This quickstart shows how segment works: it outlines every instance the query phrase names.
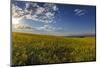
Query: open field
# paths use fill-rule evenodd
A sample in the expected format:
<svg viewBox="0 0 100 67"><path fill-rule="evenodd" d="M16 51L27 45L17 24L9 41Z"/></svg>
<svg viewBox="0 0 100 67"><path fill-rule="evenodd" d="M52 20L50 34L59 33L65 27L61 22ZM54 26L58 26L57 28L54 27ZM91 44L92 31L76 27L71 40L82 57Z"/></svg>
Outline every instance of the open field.
<svg viewBox="0 0 100 67"><path fill-rule="evenodd" d="M12 61L13 65L24 65L41 64L48 64L55 63L76 62L82 62L95 61L96 59L95 50L96 46L95 41L95 37L67 37L56 36L42 35L33 34L23 33L13 32L12 35Z"/></svg>

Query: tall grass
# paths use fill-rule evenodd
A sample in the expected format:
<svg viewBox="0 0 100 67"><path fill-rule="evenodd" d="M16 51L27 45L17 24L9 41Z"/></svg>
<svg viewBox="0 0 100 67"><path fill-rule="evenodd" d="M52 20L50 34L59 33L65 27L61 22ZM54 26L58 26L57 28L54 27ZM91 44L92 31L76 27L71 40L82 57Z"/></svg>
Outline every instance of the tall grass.
<svg viewBox="0 0 100 67"><path fill-rule="evenodd" d="M86 37L82 38L76 37L65 37L57 36L41 35L31 34L23 33L13 32L12 35L12 61L13 65L24 65L41 64L47 64L56 63L75 62L79 62L94 61L96 60L95 49L96 45L95 47L95 37Z"/></svg>

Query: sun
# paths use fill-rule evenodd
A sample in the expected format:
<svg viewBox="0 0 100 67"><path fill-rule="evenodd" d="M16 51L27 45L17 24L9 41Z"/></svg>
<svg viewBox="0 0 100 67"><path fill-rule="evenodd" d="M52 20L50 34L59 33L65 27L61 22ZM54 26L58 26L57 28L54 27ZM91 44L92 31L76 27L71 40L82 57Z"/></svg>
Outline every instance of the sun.
<svg viewBox="0 0 100 67"><path fill-rule="evenodd" d="M14 25L19 24L19 19L17 18L12 17L12 24L16 24Z"/></svg>

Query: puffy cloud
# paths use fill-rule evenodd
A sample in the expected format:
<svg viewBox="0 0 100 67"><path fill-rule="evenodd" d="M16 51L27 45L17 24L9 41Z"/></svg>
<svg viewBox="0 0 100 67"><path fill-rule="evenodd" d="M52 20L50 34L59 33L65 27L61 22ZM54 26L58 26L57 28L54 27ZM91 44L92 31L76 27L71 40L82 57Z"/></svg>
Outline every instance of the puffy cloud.
<svg viewBox="0 0 100 67"><path fill-rule="evenodd" d="M24 11L21 9L23 8L21 8L16 5L12 4L12 16L15 17L22 17L24 15Z"/></svg>
<svg viewBox="0 0 100 67"><path fill-rule="evenodd" d="M39 30L51 32L55 32L59 30L61 30L63 29L59 27L59 28L54 27L54 26L49 25L45 25L40 27L35 27L36 30Z"/></svg>
<svg viewBox="0 0 100 67"><path fill-rule="evenodd" d="M80 16L85 15L85 10L83 9L76 9L74 10L75 14L76 15Z"/></svg>
<svg viewBox="0 0 100 67"><path fill-rule="evenodd" d="M15 28L20 29L33 29L33 28L27 25L22 25L19 24L15 25Z"/></svg>
<svg viewBox="0 0 100 67"><path fill-rule="evenodd" d="M25 4L25 9L28 9L30 6L30 4L28 3Z"/></svg>
<svg viewBox="0 0 100 67"><path fill-rule="evenodd" d="M45 9L46 8L40 7L37 8L35 13L38 14L42 14Z"/></svg>
<svg viewBox="0 0 100 67"><path fill-rule="evenodd" d="M54 31L56 29L49 25L45 25L40 27L35 27L35 29L41 31L41 30L44 31Z"/></svg>
<svg viewBox="0 0 100 67"><path fill-rule="evenodd" d="M35 20L36 21L37 19L37 22L52 23L54 22L55 14L58 9L56 5L54 4L49 4L47 3L42 5L44 6L40 6L36 3L34 3L26 2L25 7L26 8L22 10L22 8L18 7L18 6L13 4L12 7L12 13L13 11L12 16L17 17L24 17L22 16L26 17L26 19L30 19L30 18L34 21ZM28 16L29 17L27 17L27 16ZM36 18L36 16L37 16L37 17Z"/></svg>
<svg viewBox="0 0 100 67"><path fill-rule="evenodd" d="M43 28L43 30L48 31L55 31L56 28L49 25L45 25L41 28Z"/></svg>
<svg viewBox="0 0 100 67"><path fill-rule="evenodd" d="M55 31L63 29L59 27L60 28L56 27L55 27L49 24L53 24L56 23L54 19L55 17L55 15L58 10L58 8L56 4L52 4L48 3L42 4L42 6L40 6L40 5L36 3L26 2L25 4L25 8L24 9L20 7L16 6L18 5L12 4L12 14L13 12L12 16L15 17L20 18L24 19L22 18L33 20L33 22L36 21L34 22L39 22L43 23L43 26L37 27L32 27L26 24L20 24L15 27L18 29L34 29L40 31L41 30L46 31L50 31L48 32L52 31Z"/></svg>
<svg viewBox="0 0 100 67"><path fill-rule="evenodd" d="M54 19L54 13L48 12L44 15L46 15L46 17L50 18L48 17L53 17Z"/></svg>
<svg viewBox="0 0 100 67"><path fill-rule="evenodd" d="M58 9L56 5L54 5L53 8L54 11L57 11Z"/></svg>
<svg viewBox="0 0 100 67"><path fill-rule="evenodd" d="M56 32L60 30L62 30L62 28L58 27L60 28L57 28L53 26L49 25L45 25L38 27L34 27L27 25L29 24L24 24L23 23L19 24L13 25L13 28L16 29L29 29L33 30L40 31L52 32Z"/></svg>
<svg viewBox="0 0 100 67"><path fill-rule="evenodd" d="M49 3L45 3L47 4L44 4L44 6L48 12L49 10L52 11L57 11L58 10L57 5Z"/></svg>

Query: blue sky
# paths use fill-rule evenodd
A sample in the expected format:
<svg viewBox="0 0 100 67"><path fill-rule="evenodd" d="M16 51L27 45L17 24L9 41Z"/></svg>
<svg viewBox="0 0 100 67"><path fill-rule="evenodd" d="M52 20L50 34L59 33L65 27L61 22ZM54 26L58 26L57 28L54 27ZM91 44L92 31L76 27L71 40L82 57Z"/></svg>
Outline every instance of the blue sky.
<svg viewBox="0 0 100 67"><path fill-rule="evenodd" d="M56 35L61 36L79 35L88 34L95 34L95 30L96 18L95 20L96 14L96 9L95 11L96 7L95 6L75 5L63 4L47 3L32 2L26 1L13 1L12 4L12 25L13 31L22 32L26 32L38 34Z"/></svg>

